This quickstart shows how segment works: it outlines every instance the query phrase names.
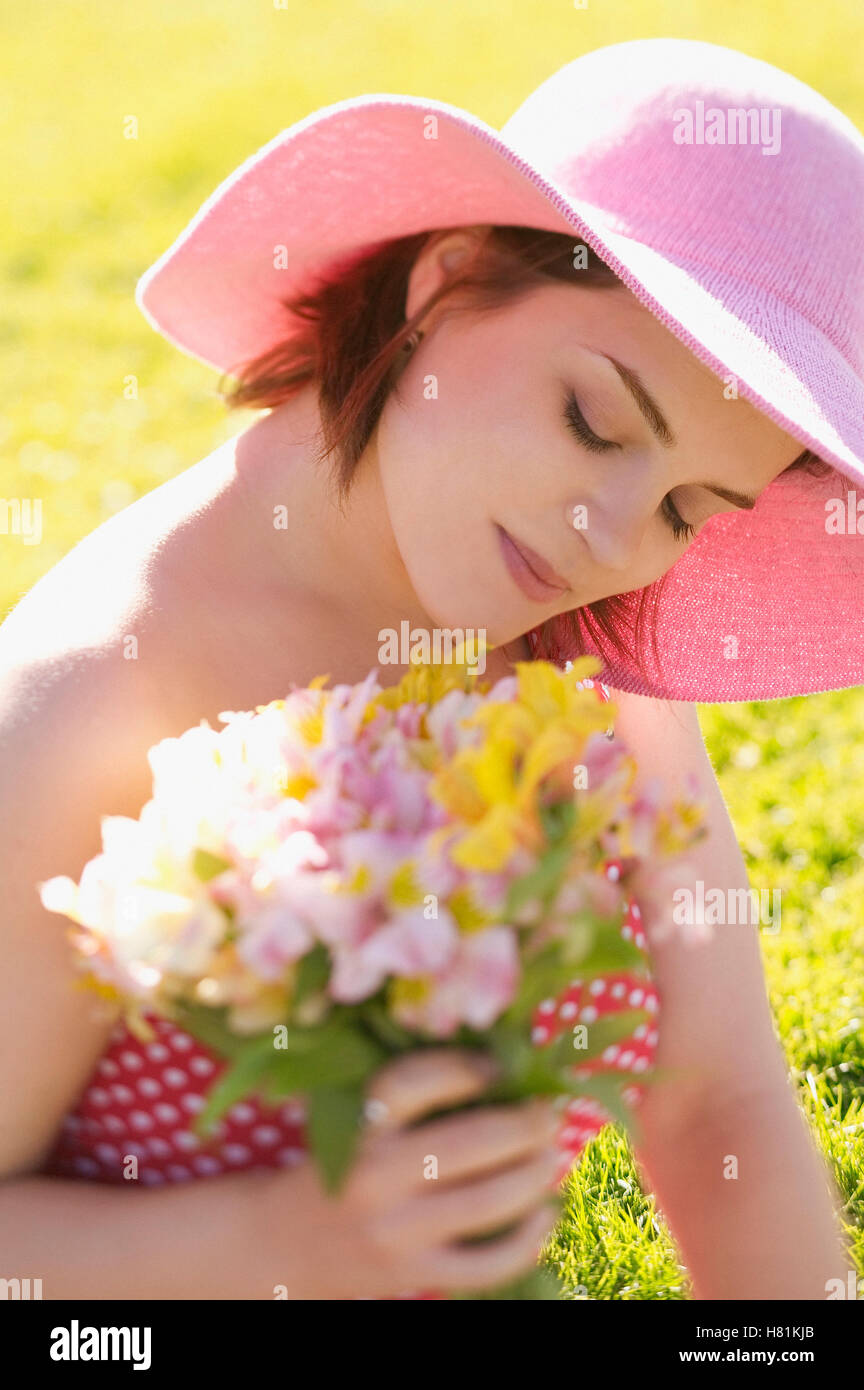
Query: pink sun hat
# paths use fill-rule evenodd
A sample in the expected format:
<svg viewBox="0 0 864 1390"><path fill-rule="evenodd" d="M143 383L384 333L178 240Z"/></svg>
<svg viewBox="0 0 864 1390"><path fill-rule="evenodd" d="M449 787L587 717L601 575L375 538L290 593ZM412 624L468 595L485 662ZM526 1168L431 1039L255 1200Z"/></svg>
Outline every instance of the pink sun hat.
<svg viewBox="0 0 864 1390"><path fill-rule="evenodd" d="M435 99L389 94L362 95L321 108L283 131L244 162L218 187L173 244L139 280L135 300L153 327L184 352L229 375L300 328L283 303L388 240L441 227L500 224L567 232L586 241L652 313L720 378L717 389L742 396L832 467L825 479L794 471L771 482L753 510L714 515L665 577L653 628L660 664L647 634L635 661L611 654L597 677L617 689L656 697L709 703L792 696L864 684L864 139L853 124L814 89L768 63L721 46L682 39L645 39L599 48L566 64L531 92L499 132L469 112ZM559 621L560 641L546 653L562 661L576 652ZM656 586L625 596L634 604Z"/></svg>

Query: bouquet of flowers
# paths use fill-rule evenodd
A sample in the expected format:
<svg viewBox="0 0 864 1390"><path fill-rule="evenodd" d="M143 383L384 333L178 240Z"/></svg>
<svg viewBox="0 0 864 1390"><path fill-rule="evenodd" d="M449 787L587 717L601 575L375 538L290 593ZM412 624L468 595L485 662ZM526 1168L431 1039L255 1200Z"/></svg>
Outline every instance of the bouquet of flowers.
<svg viewBox="0 0 864 1390"><path fill-rule="evenodd" d="M489 1094L499 1100L539 1094L595 1097L614 1117L627 1118L618 1094L625 1078L592 1071L591 1061L648 1016L633 1009L554 1034L540 1047L530 1033L536 1008L572 982L641 966L645 958L620 927L630 868L660 873L704 833L698 805L634 791L634 759L603 735L613 706L602 707L583 682L600 664L587 656L563 671L544 661L528 662L489 688L462 664L413 667L396 686L382 688L373 672L360 684L327 688L328 676L254 711L222 713L218 731L205 722L150 749L154 793L137 818L104 817L101 853L86 865L79 881L57 876L40 885L43 904L77 923L71 934L90 984L121 1005L129 1028L146 1038L153 1014L175 1021L229 1061L197 1122L202 1135L243 1095L305 1098L308 1146L326 1185L335 1192L349 1169L363 1120L366 1083L386 1059L405 1050L444 1044L484 1048L498 1057L501 1078ZM616 880L605 871L612 859L623 869Z"/></svg>

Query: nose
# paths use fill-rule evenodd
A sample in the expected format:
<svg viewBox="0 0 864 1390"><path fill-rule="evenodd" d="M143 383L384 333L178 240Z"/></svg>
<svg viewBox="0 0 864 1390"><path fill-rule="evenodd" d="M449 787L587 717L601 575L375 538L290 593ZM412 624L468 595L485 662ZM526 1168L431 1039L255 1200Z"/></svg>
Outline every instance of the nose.
<svg viewBox="0 0 864 1390"><path fill-rule="evenodd" d="M647 496L647 490L619 478L580 501L571 502L566 509L568 525L582 533L595 562L605 570L615 573L631 570L644 542L645 535L658 503Z"/></svg>

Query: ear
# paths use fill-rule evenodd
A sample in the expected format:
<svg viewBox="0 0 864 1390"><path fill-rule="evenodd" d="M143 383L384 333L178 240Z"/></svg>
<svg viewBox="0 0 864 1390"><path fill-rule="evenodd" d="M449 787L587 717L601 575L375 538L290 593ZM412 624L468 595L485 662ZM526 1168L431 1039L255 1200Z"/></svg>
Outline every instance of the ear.
<svg viewBox="0 0 864 1390"><path fill-rule="evenodd" d="M434 233L419 254L410 273L406 296L406 319L414 315L445 281L472 258L489 233L489 226L470 226L453 230ZM444 304L434 306L423 326L424 333L433 327L438 313L444 313Z"/></svg>

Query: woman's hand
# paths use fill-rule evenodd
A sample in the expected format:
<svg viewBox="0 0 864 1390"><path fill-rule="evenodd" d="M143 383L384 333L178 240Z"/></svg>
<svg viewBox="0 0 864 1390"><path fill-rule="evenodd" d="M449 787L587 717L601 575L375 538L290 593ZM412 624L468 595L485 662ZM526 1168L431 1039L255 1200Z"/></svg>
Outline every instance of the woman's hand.
<svg viewBox="0 0 864 1390"><path fill-rule="evenodd" d="M479 1290L504 1284L530 1270L558 1216L550 1200L560 1157L553 1144L559 1121L549 1101L489 1106L416 1124L425 1114L478 1099L496 1075L490 1058L466 1051L435 1049L403 1057L380 1070L370 1089L369 1123L348 1179L337 1197L326 1195L312 1163L264 1181L261 1208L274 1287L283 1286L289 1299L390 1298L423 1291ZM466 1238L487 1235L510 1225L513 1229L493 1240L469 1248L458 1244Z"/></svg>

